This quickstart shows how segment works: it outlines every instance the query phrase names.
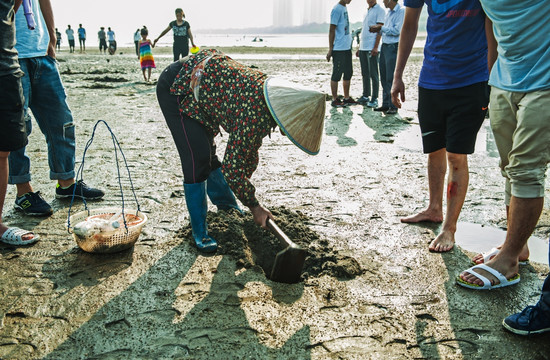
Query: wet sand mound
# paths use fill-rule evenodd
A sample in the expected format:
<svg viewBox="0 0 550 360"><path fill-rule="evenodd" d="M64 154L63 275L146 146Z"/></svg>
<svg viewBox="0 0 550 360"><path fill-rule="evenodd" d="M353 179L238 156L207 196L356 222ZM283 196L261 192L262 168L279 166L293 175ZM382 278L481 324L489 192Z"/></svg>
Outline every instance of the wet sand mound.
<svg viewBox="0 0 550 360"><path fill-rule="evenodd" d="M268 278L273 266L276 254L283 249L278 239L270 232L256 225L250 213L241 214L235 210L228 211L209 212L207 218L209 234L219 242L218 255L227 255L234 258L239 267L249 268L257 265L263 269L264 273ZM320 238L318 234L308 227L309 218L301 212L294 212L282 207L271 209L278 225L292 241L308 250L301 279L326 275L335 277L343 280L350 279L362 274L363 270L359 264L354 258L340 254L330 246L328 241ZM194 244L192 237L190 224L179 231L178 235L184 237Z"/></svg>

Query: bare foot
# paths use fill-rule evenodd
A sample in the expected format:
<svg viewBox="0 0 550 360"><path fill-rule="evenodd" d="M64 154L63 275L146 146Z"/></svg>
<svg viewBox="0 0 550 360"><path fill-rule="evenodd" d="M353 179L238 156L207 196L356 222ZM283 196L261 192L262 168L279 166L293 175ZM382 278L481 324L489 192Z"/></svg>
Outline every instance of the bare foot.
<svg viewBox="0 0 550 360"><path fill-rule="evenodd" d="M425 211L418 213L418 214L407 217L401 219L401 222L406 223L432 222L437 223L441 223L443 220L443 216L441 211L437 211L425 210Z"/></svg>
<svg viewBox="0 0 550 360"><path fill-rule="evenodd" d="M454 238L454 233L450 231L442 231L431 243L428 250L435 252L447 252L453 249L455 241Z"/></svg>
<svg viewBox="0 0 550 360"><path fill-rule="evenodd" d="M519 255L518 260L519 262L523 262L528 261L530 253L527 245L525 245ZM476 264L480 264L484 263L484 257L482 253L475 255L472 261ZM492 260L496 255L496 254L492 256L487 260ZM502 248L502 244L496 248L499 250Z"/></svg>
<svg viewBox="0 0 550 360"><path fill-rule="evenodd" d="M27 241L33 239L35 235L33 234L35 233L30 233L22 236L22 240ZM8 227L7 227L1 223L0 224L0 238L8 229Z"/></svg>
<svg viewBox="0 0 550 360"><path fill-rule="evenodd" d="M519 266L516 262L515 266L507 266L500 261L490 260L486 265L498 271L508 279L510 279L517 275L519 270ZM480 286L484 285L483 281L474 275L467 272L463 272L459 275L461 279L471 284L476 284ZM492 285L496 285L501 282L490 273L481 269L474 269L473 271L485 277L490 281Z"/></svg>

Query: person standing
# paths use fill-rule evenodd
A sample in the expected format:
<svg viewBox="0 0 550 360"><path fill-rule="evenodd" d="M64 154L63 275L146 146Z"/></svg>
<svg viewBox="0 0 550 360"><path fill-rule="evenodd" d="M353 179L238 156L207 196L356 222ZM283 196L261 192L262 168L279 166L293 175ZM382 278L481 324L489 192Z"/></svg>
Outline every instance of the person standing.
<svg viewBox="0 0 550 360"><path fill-rule="evenodd" d="M347 9L347 5L351 3L351 0L340 0L332 9L330 17L329 40L329 50L326 56L327 61L333 60L333 66L330 85L332 98L331 106L336 107L340 107L357 104L355 100L350 97L350 81L353 74L352 53L352 43L353 39L350 29L349 18ZM343 78L343 83L344 101L338 97L338 82Z"/></svg>
<svg viewBox="0 0 550 360"><path fill-rule="evenodd" d="M68 25L67 29L65 30L68 40L70 51L70 53L74 53L75 46L74 31L71 27L71 25Z"/></svg>
<svg viewBox="0 0 550 360"><path fill-rule="evenodd" d="M360 46L356 54L360 61L361 67L363 86L363 90L362 97L358 99L358 103L366 105L373 108L378 107L379 81L379 49L381 37L381 32L373 33L367 30L373 25L384 25L385 11L378 5L376 0L366 0L368 7L367 13L364 18L362 26Z"/></svg>
<svg viewBox="0 0 550 360"><path fill-rule="evenodd" d="M99 48L100 54L103 50L104 55L106 53L107 47L106 38L106 34L104 30L106 28L102 27L101 26L99 33L98 31Z"/></svg>
<svg viewBox="0 0 550 360"><path fill-rule="evenodd" d="M140 29L137 29L135 33L134 34L134 41L136 54L139 60L140 56L139 47L139 43L141 39L141 34Z"/></svg>
<svg viewBox="0 0 550 360"><path fill-rule="evenodd" d="M159 39L171 30L173 31L174 42L173 43L173 53L174 61L176 61L181 57L186 57L189 53L189 40L193 48L195 45L190 25L185 19L185 15L182 8L178 8L175 10L176 20L170 22L167 28L155 39L153 43L153 47L155 46Z"/></svg>
<svg viewBox="0 0 550 360"><path fill-rule="evenodd" d="M117 47L115 36L115 33L109 26L108 28L107 35L109 46L109 51L112 56L116 51Z"/></svg>
<svg viewBox="0 0 550 360"><path fill-rule="evenodd" d="M2 86L2 96L0 96L0 214L0 242L9 245L28 245L38 241L39 237L32 232L13 227L7 227L2 221L3 207L7 190L9 167L8 157L11 151L17 150L25 146L28 142L25 126L23 105L24 100L21 82L22 73L17 58L17 52L14 48L15 40L15 29L14 14L21 1L14 5L14 0L0 0L0 82Z"/></svg>
<svg viewBox="0 0 550 360"><path fill-rule="evenodd" d="M81 53L86 51L85 45L86 39L86 32L85 28L83 28L82 24L79 24L79 28L77 29L78 35L79 40L80 50Z"/></svg>
<svg viewBox="0 0 550 360"><path fill-rule="evenodd" d="M55 27L50 0L31 0L36 22L36 30L28 30L23 11L18 11L16 15L16 48L19 54L19 62L24 75L22 79L23 94L25 99L24 108L27 134L31 134L32 126L30 109L46 139L51 180L57 180L55 192L57 198L71 198L74 192L76 197L92 200L102 198L105 194L101 190L89 187L82 181L75 182L75 126L73 117L66 100L66 94L60 76L55 56L55 35L50 33ZM9 156L9 184L15 184L17 189L15 208L30 216L44 216L53 214L53 208L44 200L39 192L34 192L31 184L30 161L24 147L16 151L12 151Z"/></svg>
<svg viewBox="0 0 550 360"><path fill-rule="evenodd" d="M550 116L548 112L550 105L550 39L547 35L550 30L550 24L547 19L550 8L550 3L546 1L532 0L517 2L509 0L494 2L481 0L482 6L492 24L494 39L488 38L498 43L498 56L491 72L489 82L491 86L490 103L490 121L500 158L500 170L505 179L504 191L507 219L507 228L505 240L498 253L484 264L477 265L461 273L457 279L457 284L473 289L488 289L512 285L520 282L519 263L522 256L529 256L527 242L538 222L544 203L546 174L550 157L548 142L550 135ZM546 277L538 303L504 319L503 324L506 329L516 334L527 335L550 331L550 279Z"/></svg>
<svg viewBox="0 0 550 360"><path fill-rule="evenodd" d="M145 82L150 82L151 74L153 68L156 68L151 48L153 47L152 42L148 38L148 31L145 27L141 31L141 39L139 43L140 51L140 64ZM146 77L146 71L149 72Z"/></svg>
<svg viewBox="0 0 550 360"><path fill-rule="evenodd" d="M405 101L405 88L403 80L403 72L417 35L419 18L425 3L428 9L427 38L424 50L424 60L418 83L418 113L424 153L428 153L428 170L429 204L427 209L415 215L401 219L403 223L439 222L443 220L443 198L445 177L448 165L449 171L447 183L447 206L441 233L429 244L429 250L437 252L448 252L454 247L457 222L468 189L469 175L467 155L474 152L476 137L487 112L489 88L487 83L489 75L488 50L485 19L479 0L460 0L452 6L438 6L430 0L405 0L406 9L391 93L392 103L401 108L401 100Z"/></svg>
<svg viewBox="0 0 550 360"><path fill-rule="evenodd" d="M396 64L399 40L404 18L405 9L398 4L397 0L383 0L384 4L388 11L383 25L378 24L370 27L369 32L382 32L382 44L380 56L380 75L383 92L383 105L373 110L384 112L387 114L397 114L397 109L391 100L391 89L393 81L393 76Z"/></svg>
<svg viewBox="0 0 550 360"><path fill-rule="evenodd" d="M56 51L60 51L61 50L60 46L61 42L61 38L62 34L59 32L57 28L55 28L56 42Z"/></svg>

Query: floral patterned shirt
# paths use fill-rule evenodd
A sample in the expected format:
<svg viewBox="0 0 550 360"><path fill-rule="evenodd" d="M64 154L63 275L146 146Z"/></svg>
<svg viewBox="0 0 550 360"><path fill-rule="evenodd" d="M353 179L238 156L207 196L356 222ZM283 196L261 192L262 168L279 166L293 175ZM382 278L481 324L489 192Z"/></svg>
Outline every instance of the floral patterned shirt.
<svg viewBox="0 0 550 360"><path fill-rule="evenodd" d="M263 91L263 87L267 75L243 65L214 49L201 51L183 62L182 67L171 88L171 94L179 96L180 111L204 125L213 137L220 133L220 127L230 135L222 164L222 172L231 189L244 205L251 207L260 204L255 196L255 188L249 181L259 162L258 151L262 144L262 139L269 134L276 124L267 107Z"/></svg>

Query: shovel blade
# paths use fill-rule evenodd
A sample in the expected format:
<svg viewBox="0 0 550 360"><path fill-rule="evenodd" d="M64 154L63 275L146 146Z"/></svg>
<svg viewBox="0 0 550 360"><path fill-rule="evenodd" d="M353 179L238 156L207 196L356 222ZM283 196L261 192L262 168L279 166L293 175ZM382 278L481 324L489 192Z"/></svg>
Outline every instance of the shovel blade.
<svg viewBox="0 0 550 360"><path fill-rule="evenodd" d="M307 253L307 250L297 247L288 247L278 253L277 253L271 273L270 279L273 281L292 284L295 283L300 282L303 267Z"/></svg>

